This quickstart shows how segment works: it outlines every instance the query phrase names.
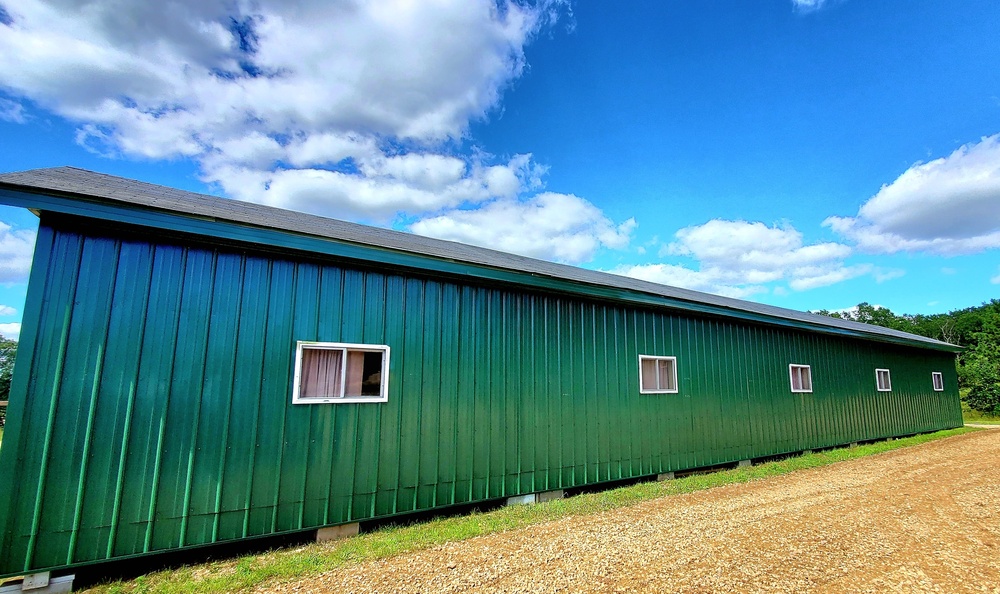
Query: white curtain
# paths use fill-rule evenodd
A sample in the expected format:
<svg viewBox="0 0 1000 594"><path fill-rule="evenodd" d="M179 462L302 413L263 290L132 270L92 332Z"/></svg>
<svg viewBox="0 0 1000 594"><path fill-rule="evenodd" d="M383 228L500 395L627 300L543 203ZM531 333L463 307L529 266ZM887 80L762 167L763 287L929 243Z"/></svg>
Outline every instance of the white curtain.
<svg viewBox="0 0 1000 594"><path fill-rule="evenodd" d="M304 348L302 353L300 389L300 398L329 398L342 397L341 382L344 353L343 349L328 349Z"/></svg>

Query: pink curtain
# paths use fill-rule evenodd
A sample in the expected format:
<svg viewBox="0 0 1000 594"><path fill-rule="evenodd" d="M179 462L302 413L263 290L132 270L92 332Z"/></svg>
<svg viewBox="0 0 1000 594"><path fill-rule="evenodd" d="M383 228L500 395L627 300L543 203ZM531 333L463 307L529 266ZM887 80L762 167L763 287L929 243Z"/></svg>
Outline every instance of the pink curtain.
<svg viewBox="0 0 1000 594"><path fill-rule="evenodd" d="M303 348L302 353L300 387L299 398L333 398L342 396L341 381L344 351L340 349L327 349Z"/></svg>

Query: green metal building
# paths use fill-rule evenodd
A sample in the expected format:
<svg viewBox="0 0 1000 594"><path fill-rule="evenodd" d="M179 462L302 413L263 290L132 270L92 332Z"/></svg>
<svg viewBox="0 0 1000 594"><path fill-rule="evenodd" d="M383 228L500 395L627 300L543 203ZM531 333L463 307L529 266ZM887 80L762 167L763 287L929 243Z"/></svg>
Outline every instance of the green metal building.
<svg viewBox="0 0 1000 594"><path fill-rule="evenodd" d="M72 168L57 168L0 175L0 203L32 209L40 221L0 461L0 577L71 567L228 541L313 529L460 504L562 489L962 425L952 345L892 330L690 291L443 241L165 188Z"/></svg>

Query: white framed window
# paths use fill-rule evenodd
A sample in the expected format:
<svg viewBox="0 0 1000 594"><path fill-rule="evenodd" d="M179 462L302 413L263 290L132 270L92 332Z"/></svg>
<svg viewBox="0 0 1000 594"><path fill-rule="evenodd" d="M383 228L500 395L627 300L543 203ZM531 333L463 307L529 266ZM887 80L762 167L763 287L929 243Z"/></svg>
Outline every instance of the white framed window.
<svg viewBox="0 0 1000 594"><path fill-rule="evenodd" d="M378 345L297 341L292 403L299 404L383 402L388 401L388 376L390 349L387 345Z"/></svg>
<svg viewBox="0 0 1000 594"><path fill-rule="evenodd" d="M639 355L640 394L678 393L676 357Z"/></svg>
<svg viewBox="0 0 1000 594"><path fill-rule="evenodd" d="M932 385L934 391L944 391L943 375L941 372L932 372Z"/></svg>
<svg viewBox="0 0 1000 594"><path fill-rule="evenodd" d="M887 369L876 369L876 383L878 391L891 391L891 386L890 371Z"/></svg>
<svg viewBox="0 0 1000 594"><path fill-rule="evenodd" d="M791 364L789 366L791 391L794 393L809 393L813 392L811 374L811 365Z"/></svg>

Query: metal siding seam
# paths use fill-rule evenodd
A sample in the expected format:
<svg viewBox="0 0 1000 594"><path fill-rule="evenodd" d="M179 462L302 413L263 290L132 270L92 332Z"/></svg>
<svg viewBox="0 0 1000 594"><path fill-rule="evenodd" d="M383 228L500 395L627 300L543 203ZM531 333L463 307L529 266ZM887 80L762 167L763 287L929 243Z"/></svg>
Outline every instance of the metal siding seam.
<svg viewBox="0 0 1000 594"><path fill-rule="evenodd" d="M606 307L601 304L595 304L591 312L592 318L591 323L594 348L594 358L592 368L594 388L594 413L592 437L595 441L595 480L608 480L609 476L610 459L609 426L607 404L608 400L607 373L606 323L602 322L606 315Z"/></svg>
<svg viewBox="0 0 1000 594"><path fill-rule="evenodd" d="M228 312L234 312L235 319L232 329L232 335L229 337L232 341L230 364L234 372L229 376L228 388L222 395L225 402L225 412L223 420L223 434L221 440L218 465L216 474L217 480L215 487L214 513L211 542L217 542L219 538L219 530L221 517L223 488L225 484L227 451L231 449L229 441L229 432L233 410L234 394L236 375L235 371L238 351L241 344L240 337L240 330L242 322L243 290L234 290L236 303ZM246 278L246 255L237 258L238 270L235 278L228 278L224 281L238 288L244 286Z"/></svg>
<svg viewBox="0 0 1000 594"><path fill-rule="evenodd" d="M264 377L263 368L266 363L265 358L267 351L267 323L261 330L259 351L261 360L261 373L257 380L255 392L257 396L256 406L253 406L252 420L250 424L251 433L248 445L250 449L247 459L246 474L246 503L242 527L242 536L245 538L250 535L250 520L253 503L253 481L257 450L260 448L259 439L260 411L262 407L261 401L264 396ZM264 267L262 273L261 286L257 289L262 297L261 310L266 314L270 309L272 260L264 260Z"/></svg>
<svg viewBox="0 0 1000 594"><path fill-rule="evenodd" d="M338 267L328 265L321 266L316 340L330 342L337 342L341 341L342 313L341 295L343 284L343 271ZM337 405L330 405L324 416L329 433L327 442L323 444L327 457L328 468L325 473L325 491L322 497L322 515L319 521L322 526L338 523L334 518L337 497L335 493L336 476L338 465L337 460L339 451L338 442L340 435L337 425L343 415L341 407ZM322 464L313 471L317 474L321 474Z"/></svg>
<svg viewBox="0 0 1000 594"><path fill-rule="evenodd" d="M49 453L55 421L55 415L63 369L72 308L67 307L64 319L57 358L53 386L51 392L41 460L38 484L36 489L34 509L31 522L31 529L24 566L25 571L32 569L32 562L38 537L39 527L41 519L41 510L49 458Z"/></svg>
<svg viewBox="0 0 1000 594"><path fill-rule="evenodd" d="M136 377L139 367L137 363L129 388L121 445L119 453L115 495L112 510L112 516L105 557L111 559L114 555L114 548L118 530L119 519L121 514L122 496L125 473L125 465L128 459L128 444L131 430L135 391ZM115 261L112 285L109 292L110 296L108 302L109 312L104 331L104 341L99 348L106 354L107 350L107 344L111 339L111 331L114 312L113 305L118 300L119 272L121 268L121 260L124 256L121 242L115 242L116 250L118 256ZM99 356L102 362L95 370L95 388L103 384L104 380L102 376L103 357ZM145 320L144 316L139 323L139 338L140 342ZM125 282L126 292L134 287L133 283ZM98 403L98 393L95 389L94 396L94 406ZM126 316L130 308L123 306L121 309ZM123 361L117 360L114 364L121 365ZM83 494L81 489L80 498L82 504ZM129 301L129 297L127 293L124 300ZM115 397L121 393L115 392Z"/></svg>
<svg viewBox="0 0 1000 594"><path fill-rule="evenodd" d="M475 365L474 337L477 332L473 288L460 284L458 291L460 330L458 334L457 366L456 419L455 433L456 445L456 455L454 490L454 503L464 503L471 500L473 472L474 407L475 395L474 389Z"/></svg>
<svg viewBox="0 0 1000 594"><path fill-rule="evenodd" d="M89 463L94 421L96 414L96 408L98 389L100 381L100 368L103 363L103 343L99 348L99 353L96 363L89 404L88 415L82 451L81 467L78 481L72 529L66 556L66 565L70 564L74 561L83 508L83 502Z"/></svg>
<svg viewBox="0 0 1000 594"><path fill-rule="evenodd" d="M504 300L500 290L489 290L489 330L487 335L490 339L487 346L486 359L490 417L488 430L490 434L490 461L487 477L486 493L488 498L496 498L505 496L507 450L504 437L510 431L505 426L507 405L506 397L507 384L504 372L507 364L505 344L506 338ZM516 439L516 429L509 433L511 439Z"/></svg>
<svg viewBox="0 0 1000 594"><path fill-rule="evenodd" d="M166 429L171 393L169 386L165 391L164 400L162 406L157 441L157 445L151 489L150 501L147 514L146 533L144 541L144 551L152 550L154 531L154 519L159 497L160 482L163 454L165 450ZM154 247L154 271L157 257L164 251L179 253L179 258L176 297L173 309L173 320L170 340L173 344L171 350L176 353L177 338L179 334L180 314L186 280L187 258L187 250L174 248ZM165 371L167 378L173 378L176 357L171 357ZM151 294L153 282L159 283L164 275L154 275L151 279Z"/></svg>
<svg viewBox="0 0 1000 594"><path fill-rule="evenodd" d="M384 317L381 343L396 347L395 357L390 357L390 368L388 372L391 380L389 385L392 392L388 402L376 405L381 413L380 418L380 444L377 461L378 473L376 505L376 515L395 514L398 510L398 499L402 492L402 485L400 481L401 459L403 442L401 414L403 409L402 390L407 384L401 357L405 357L405 326L404 315L406 300L406 286L403 277L393 275L385 278L383 298L384 308ZM379 495L383 500L380 505L378 499Z"/></svg>
<svg viewBox="0 0 1000 594"><path fill-rule="evenodd" d="M144 362L142 348L148 328L147 309L150 295L153 260L153 245L143 241L128 242L123 240L118 268L120 279L118 285L126 288L122 297L115 295L111 308L112 316L110 322L105 360L114 361L114 366L105 366L105 374L116 366L124 369L127 364L132 367L131 378L135 392L135 403L130 420L127 440L123 437L123 445L128 451L120 471L123 477L123 492L131 495L121 499L115 549L124 552L119 554L134 554L142 551L143 534L142 517L149 484L145 479L149 450L147 440L149 435L148 425L141 425L142 402L139 391L144 382L141 375ZM121 546L123 525L128 533L127 545ZM118 341L112 340L120 334L125 340ZM135 465L141 469L137 474Z"/></svg>
<svg viewBox="0 0 1000 594"><path fill-rule="evenodd" d="M420 281L423 309L422 308L423 338L421 345L420 372L420 407L419 444L420 460L416 495L418 503L424 501L424 507L433 507L436 503L437 491L436 486L439 469L439 449L441 414L441 368L446 363L441 357L442 335L441 320L443 303L440 284L432 281Z"/></svg>
<svg viewBox="0 0 1000 594"><path fill-rule="evenodd" d="M98 355L95 362L94 376L91 389L85 437L82 451L81 466L77 488L77 493L72 530L66 556L66 564L72 564L75 558L76 544L78 539L83 508L83 503L87 479L94 422L96 416L98 392L101 381L101 369L103 365L105 341L98 345Z"/></svg>
<svg viewBox="0 0 1000 594"><path fill-rule="evenodd" d="M82 435L86 414L82 399L89 392L90 382L88 375L93 369L94 356L101 350L95 346L103 342L105 334L96 328L100 324L106 324L108 305L103 298L105 282L110 282L101 257L106 249L106 245L95 247L85 241L82 245L81 265L69 273L77 285L73 302L69 333L58 396L59 404L54 414L54 435L58 436L57 454L52 456L44 473L37 476L47 483L41 503L42 510L34 567L45 567L60 564L65 557L68 541L63 540L72 534L72 507L63 503L73 499L72 489L82 461L82 452L78 442ZM88 290L88 280L91 276L93 281L94 290Z"/></svg>
<svg viewBox="0 0 1000 594"><path fill-rule="evenodd" d="M185 474L185 482L182 509L181 524L179 530L179 545L183 547L188 543L188 530L191 513L191 500L194 468L196 463L198 444L198 430L202 403L205 368L204 363L207 359L209 336L208 324L206 324L203 343L200 349L202 365L196 393L197 402L193 403L193 412L190 426L192 431L191 442L191 448L188 453L188 457ZM209 280L210 288L206 291L208 298L208 308L205 314L206 320L211 318L213 302L211 295L214 285L217 261L217 254L212 252L210 274L206 276Z"/></svg>
<svg viewBox="0 0 1000 594"><path fill-rule="evenodd" d="M306 496L308 483L312 428L317 406L324 405L289 405L285 406L291 406L290 414L285 421L291 420L292 426L286 426L286 430L292 434L283 453L292 463L292 475L285 495L291 499L283 503L289 508L290 524L285 525L284 530L293 530L304 529L307 500ZM296 267L298 271L294 291L295 312L293 326L295 335L289 345L289 351L299 336L315 338L318 327L318 310L320 270L318 266L310 263L299 262ZM279 509L279 525L281 521L281 514ZM288 477L289 472L285 471L284 476Z"/></svg>
<svg viewBox="0 0 1000 594"><path fill-rule="evenodd" d="M457 380L460 366L458 336L462 330L457 287L449 283L442 286L442 339L441 352L442 372L440 376L440 391L442 398L440 452L438 458L438 477L435 505L447 505L455 502L455 484L457 480L457 405L456 398L458 389Z"/></svg>
<svg viewBox="0 0 1000 594"><path fill-rule="evenodd" d="M31 529L23 569L28 572L32 567L41 519L41 512L42 500L45 490L47 472L49 461L49 452L54 427L58 396L61 386L68 339L73 310L72 306L78 287L78 282L74 282L70 298L64 313L59 345L48 410L45 435L43 441L38 477L31 522ZM76 242L77 246L76 268L78 272L83 252L82 238L78 238Z"/></svg>
<svg viewBox="0 0 1000 594"><path fill-rule="evenodd" d="M472 355L469 369L471 393L469 406L471 419L471 434L468 446L470 453L469 484L468 495L470 502L486 496L482 489L489 470L489 429L488 388L483 380L484 371L486 364L483 342L488 333L488 322L485 317L484 307L485 290L481 287L470 289L471 302L470 313L475 329L469 341L469 348ZM484 398L487 412L484 414Z"/></svg>
<svg viewBox="0 0 1000 594"><path fill-rule="evenodd" d="M336 427L336 420L339 404L306 405L309 416L309 431L306 435L307 441L303 498L302 528L324 527L328 522L328 513L331 488L331 477L334 460L334 443ZM332 288L329 279L331 268L325 265L319 265L316 271L314 308L316 312L313 333L316 340L330 340L330 324L327 305ZM388 341L380 341L376 344L387 344L394 346ZM393 362L392 350L390 350L390 366ZM394 390L393 381L387 385ZM394 401L390 395L389 400Z"/></svg>
<svg viewBox="0 0 1000 594"><path fill-rule="evenodd" d="M403 378L396 382L398 398L402 399L400 410L399 458L398 479L400 491L397 495L397 508L404 512L419 509L418 495L420 484L421 450L420 433L421 424L420 371L423 359L423 344L421 338L424 334L423 317L424 305L422 295L422 282L415 279L405 279L403 289L404 293L403 301L406 305L400 313L403 339L401 356L403 361L398 366L397 377ZM412 489L412 494L405 498L403 489Z"/></svg>

